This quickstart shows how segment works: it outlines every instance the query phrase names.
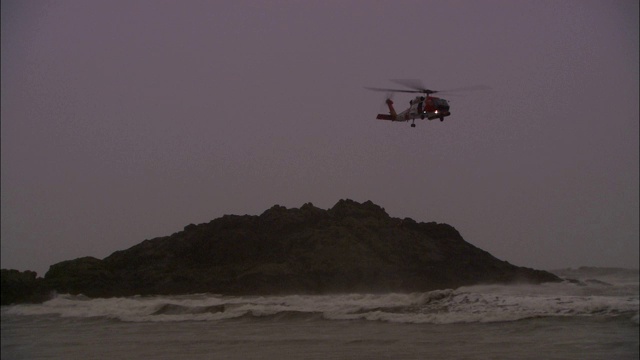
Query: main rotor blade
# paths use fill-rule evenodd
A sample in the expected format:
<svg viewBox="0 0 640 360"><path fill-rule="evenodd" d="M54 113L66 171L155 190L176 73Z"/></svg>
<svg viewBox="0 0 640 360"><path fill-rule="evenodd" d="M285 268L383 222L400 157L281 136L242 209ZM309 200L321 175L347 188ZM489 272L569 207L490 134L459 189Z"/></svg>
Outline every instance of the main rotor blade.
<svg viewBox="0 0 640 360"><path fill-rule="evenodd" d="M408 87L415 90L398 89L382 88L370 87L366 87L367 89L375 91L391 92L412 93L422 93L428 95L438 93L444 93L449 94L457 92L468 91L490 90L491 87L484 85L476 85L443 90L434 90L428 89L423 86L421 81L416 79L399 79L395 80L390 80L392 81Z"/></svg>
<svg viewBox="0 0 640 360"><path fill-rule="evenodd" d="M402 85L416 90L416 92L427 94L432 94L440 92L436 90L427 89L421 81L417 79L392 79L391 81L395 82Z"/></svg>
<svg viewBox="0 0 640 360"><path fill-rule="evenodd" d="M423 91L409 90L393 89L383 88L365 87L365 88L373 91L390 92L395 92L414 93L420 93Z"/></svg>

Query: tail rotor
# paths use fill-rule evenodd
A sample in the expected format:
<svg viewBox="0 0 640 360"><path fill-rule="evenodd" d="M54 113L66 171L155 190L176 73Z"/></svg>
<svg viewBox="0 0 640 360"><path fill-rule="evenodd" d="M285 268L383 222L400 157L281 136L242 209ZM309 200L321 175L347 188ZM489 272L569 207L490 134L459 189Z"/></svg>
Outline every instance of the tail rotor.
<svg viewBox="0 0 640 360"><path fill-rule="evenodd" d="M393 103L393 97L394 99L395 92L389 91L385 93L385 96L380 103L379 110L380 113L388 112L388 102L390 99Z"/></svg>

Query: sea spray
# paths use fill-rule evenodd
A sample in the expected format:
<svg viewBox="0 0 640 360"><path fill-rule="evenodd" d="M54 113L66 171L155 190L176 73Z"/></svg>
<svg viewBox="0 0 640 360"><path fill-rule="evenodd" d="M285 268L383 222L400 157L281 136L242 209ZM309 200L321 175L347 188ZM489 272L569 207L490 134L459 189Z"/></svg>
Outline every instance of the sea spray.
<svg viewBox="0 0 640 360"><path fill-rule="evenodd" d="M217 321L250 317L267 319L271 317L320 318L328 320L351 320L380 321L400 323L426 323L437 324L516 321L528 318L586 316L609 317L626 316L637 323L639 302L637 293L625 284L623 288L595 283L588 285L566 282L558 284L526 285L496 285L476 286L417 293L262 296L227 296L212 294L202 294L179 296L161 296L90 299L83 296L61 295L40 305L18 305L10 307L9 312L13 314L30 315L56 315L62 317L105 318L128 322Z"/></svg>

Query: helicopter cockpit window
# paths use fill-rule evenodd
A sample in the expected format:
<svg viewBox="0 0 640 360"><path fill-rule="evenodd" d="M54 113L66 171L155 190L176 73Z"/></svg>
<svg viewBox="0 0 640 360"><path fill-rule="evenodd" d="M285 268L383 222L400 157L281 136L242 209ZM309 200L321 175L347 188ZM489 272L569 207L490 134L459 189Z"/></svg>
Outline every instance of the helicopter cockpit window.
<svg viewBox="0 0 640 360"><path fill-rule="evenodd" d="M438 99L434 101L434 105L438 108L443 109L448 109L449 107L449 105L447 101L443 99Z"/></svg>

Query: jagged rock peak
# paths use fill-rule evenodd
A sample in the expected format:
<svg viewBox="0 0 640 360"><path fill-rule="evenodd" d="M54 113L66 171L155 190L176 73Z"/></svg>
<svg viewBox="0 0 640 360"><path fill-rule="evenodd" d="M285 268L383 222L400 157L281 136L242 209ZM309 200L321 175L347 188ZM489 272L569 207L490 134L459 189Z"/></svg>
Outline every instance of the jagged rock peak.
<svg viewBox="0 0 640 360"><path fill-rule="evenodd" d="M385 209L375 204L369 200L361 204L355 201L348 199L342 199L336 203L329 211L331 213L338 216L359 218L366 217L383 217L387 218L390 216L386 213Z"/></svg>
<svg viewBox="0 0 640 360"><path fill-rule="evenodd" d="M283 213L289 210L284 206L282 206L277 204L266 210L260 215L261 217L266 216L270 216L274 214Z"/></svg>
<svg viewBox="0 0 640 360"><path fill-rule="evenodd" d="M304 204L299 208L293 208L289 209L280 205L275 205L270 208L258 216L263 220L270 220L282 218L304 218L308 219L313 218L319 219L329 216L341 218L371 218L389 218L389 216L383 208L375 204L371 201L367 201L363 203L348 199L341 199L331 208L327 210L320 209L309 202Z"/></svg>

